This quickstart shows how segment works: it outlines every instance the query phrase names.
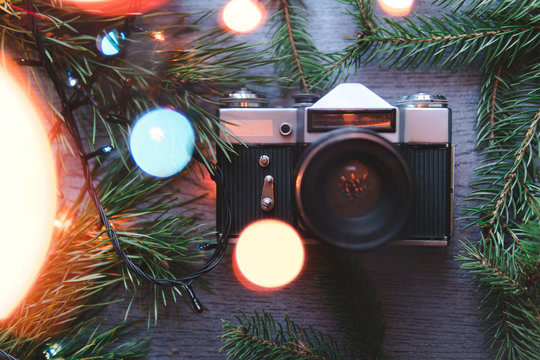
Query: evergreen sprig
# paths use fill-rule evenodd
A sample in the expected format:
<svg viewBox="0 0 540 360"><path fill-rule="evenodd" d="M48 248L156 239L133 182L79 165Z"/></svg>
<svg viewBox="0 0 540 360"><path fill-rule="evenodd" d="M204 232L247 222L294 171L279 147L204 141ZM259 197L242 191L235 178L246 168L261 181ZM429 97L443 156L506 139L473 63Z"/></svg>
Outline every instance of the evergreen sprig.
<svg viewBox="0 0 540 360"><path fill-rule="evenodd" d="M457 258L464 262L463 267L473 273L487 293L482 302L482 306L487 309L487 318L492 324L488 345L494 349L497 359L535 359L540 351L540 238L538 234L540 225L540 194L538 162L540 141L539 131L540 111L540 92L537 87L540 80L538 58L532 58L528 63L507 67L503 61L495 73L487 74L481 97L478 113L478 141L484 155L483 165L476 170L477 179L472 184L474 189L468 198L479 204L465 208L475 224L483 230L481 242L465 244L463 254Z"/></svg>
<svg viewBox="0 0 540 360"><path fill-rule="evenodd" d="M540 20L540 14L538 11L538 0L523 0L519 1L511 0L485 0L470 2L466 0L436 0L433 2L449 8L454 12L459 12L472 18L487 18L506 21L508 20L515 21L522 21L532 23L538 23Z"/></svg>
<svg viewBox="0 0 540 360"><path fill-rule="evenodd" d="M12 355L22 359L78 360L100 359L105 360L133 360L146 358L149 352L149 339L142 337L137 333L141 330L139 324L134 322L123 323L110 327L103 326L94 319L78 322L64 336L55 338L51 337L45 338L40 342L27 342L13 350Z"/></svg>
<svg viewBox="0 0 540 360"><path fill-rule="evenodd" d="M495 73L486 75L487 79L482 89L478 115L478 137L477 141L485 156L483 165L476 170L477 179L472 184L476 189L470 195L471 200L481 201L481 205L467 208L477 219L474 223L484 228L488 237L497 232L507 233L508 229L537 217L539 207L538 181L539 177L537 160L538 156L540 108L540 92L537 87L540 77L538 56L514 67L507 68L503 62Z"/></svg>
<svg viewBox="0 0 540 360"><path fill-rule="evenodd" d="M244 313L235 316L239 323L238 325L223 320L224 334L220 337L226 344L218 351L227 353L227 359L288 360L310 359L317 360L338 360L347 358L340 354L337 344L328 336L310 327L305 328L296 323L286 316L283 322L277 322L271 314L264 311L260 314L256 312L250 316Z"/></svg>
<svg viewBox="0 0 540 360"><path fill-rule="evenodd" d="M174 278L189 272L202 260L202 255L196 246L206 237L214 233L197 222L195 214L185 213L189 204L205 194L194 195L182 201L166 190L171 180L160 181L143 175L132 165L127 169L121 161L110 159L105 169L98 169L104 173L97 187L98 193L125 250L131 259L137 263L154 277L163 278ZM123 267L119 259L115 257L108 257L110 263L116 265L126 287L135 293L145 285L140 279ZM170 292L173 302L177 301L176 296L182 294L175 286L169 290L155 287L154 294L159 294L150 302L152 311L157 321L157 303L161 301L167 305L166 292ZM100 229L94 233L103 245L110 249L104 229ZM101 264L106 264L105 259Z"/></svg>
<svg viewBox="0 0 540 360"><path fill-rule="evenodd" d="M300 0L276 0L278 8L270 20L272 25L269 31L273 34L269 45L273 52L273 56L277 61L275 66L277 74L288 81L284 86L290 88L300 85L302 91L307 92L320 89L326 89L343 77L343 72L329 74L330 76L322 76L325 63L333 61L331 56L318 51L309 31L308 14L305 4Z"/></svg>
<svg viewBox="0 0 540 360"><path fill-rule="evenodd" d="M505 241L505 235L497 233L488 238L484 237L480 243L465 243L463 254L457 258L464 262L463 268L471 272L477 279L486 293L482 300L481 307L485 309L490 327L489 332L488 345L494 352L496 359L536 359L540 351L540 288L538 284L540 280L540 249L538 217L532 223L522 224L519 229L512 230L513 234L519 241L519 246L512 246L508 249L504 249L493 241L500 243Z"/></svg>
<svg viewBox="0 0 540 360"><path fill-rule="evenodd" d="M205 159L215 160L215 148L230 152L231 148L225 138L219 136L219 131L227 131L209 107L222 95L227 84L266 84L276 81L276 77L256 75L245 76L246 71L273 64L275 60L264 57L256 45L234 42L231 35L219 28L207 28L203 23L213 12L193 15L178 13L153 13L131 18L120 17L110 18L53 7L49 2L36 0L34 5L43 39L44 50L48 57L54 58L55 66L65 82L65 88L70 98L69 105L73 110L88 141L89 151L95 151L98 129L105 130L109 137L109 143L115 147L125 145L130 123L147 110L160 106L172 106L185 113L190 119L196 130L200 145L198 149ZM9 38L10 47L22 57L35 58L35 46L31 31L27 29L24 17L29 15L8 7L3 9L9 13L2 25L7 31L2 32L3 44ZM113 57L102 56L96 47L96 37L103 36L109 30L123 32L127 38L120 45L120 54ZM34 76L53 110L62 118L62 110L48 91L50 85L42 83L42 77L38 73ZM67 78L68 73L79 82L71 89ZM157 41L154 36L158 32L166 38L164 42Z"/></svg>
<svg viewBox="0 0 540 360"><path fill-rule="evenodd" d="M20 0L13 0L2 5L2 44L9 43L12 56L39 61L40 56L28 18L33 17L41 35L43 55L51 60L60 79L66 81L62 87L68 98L60 104L51 91L51 83L46 80L38 67L32 68L37 85L59 119L50 136L77 155L86 149L72 149L62 129L62 123L67 112L73 112L79 129L86 136L89 152L102 145L104 133L108 135L110 143L118 150L122 160L114 164L108 163L102 167L102 185L98 187L99 196L122 237L120 241L134 260L141 262L141 266L155 276L164 277L197 261L198 254L188 250L188 244L200 241L200 235L192 217L171 212L188 204L173 201L170 194L156 194L164 187L154 179L144 178L136 170L120 176L122 166L134 168L125 150L130 123L142 113L155 106L172 106L184 112L192 121L201 144L198 149L205 161L214 160L215 148L229 149L228 144L219 136L220 120L203 105L214 104L222 85L231 82L264 83L274 79L270 77L257 76L243 77L244 70L265 65L270 61L254 55L254 45L235 43L228 34L219 29L203 30L201 24L209 14L192 15L171 13L154 13L146 16L109 18L56 7L48 1L33 0L30 12L22 11L27 4ZM103 229L91 230L99 225L95 220L96 214L87 198L81 195L74 206L88 223L75 221L82 231L90 232L101 246L106 248L107 237ZM126 39L121 46L121 53L115 57L103 57L96 48L96 37L111 29L125 33ZM127 283L132 282L138 287L140 282L128 272L120 272L122 280ZM96 267L112 265L117 258L110 258L97 262ZM157 31L169 41L161 44L153 37ZM77 80L77 85L71 87L67 80L68 73Z"/></svg>
<svg viewBox="0 0 540 360"><path fill-rule="evenodd" d="M356 39L345 49L335 54L339 61L326 65L325 73L337 71L343 67L360 66L361 64L374 63L401 69L443 67L452 70L459 70L475 67L484 71L493 67L501 56L505 55L510 66L516 58L535 54L535 46L540 40L540 22L536 16L519 16L514 18L506 11L509 5L500 10L500 17L493 18L489 16L484 7L491 7L485 1L472 2L465 13L458 12L459 5L449 13L442 13L439 17L425 16L406 17L402 21L389 18L377 18L372 15L372 2L368 0L343 0L349 7L349 11L354 17L358 27ZM538 12L538 3L532 2L524 7L534 14ZM513 1L517 11L524 11L519 1Z"/></svg>
<svg viewBox="0 0 540 360"><path fill-rule="evenodd" d="M9 319L0 323L0 348L6 350L36 347L45 339L63 334L68 329L75 325L80 317L126 297L131 299L126 308L126 318L137 295L147 289L147 285L126 270L121 260L114 253L84 188L81 188L78 196L72 204L64 204L58 212L57 218L62 224L56 232L43 269L29 295ZM206 234L204 226L196 223L196 216L189 214L184 214L191 198L183 202L165 190L168 182L155 180L141 175L138 170L130 170L117 158L107 160L94 173L99 179L97 188L104 205L111 217L113 225L121 236L121 244L132 260L138 263L147 271L156 276L172 278L191 271L202 258L197 246ZM165 289L154 287L153 291L146 292L148 301L148 323L153 317L156 322L161 302L167 306L169 295L175 304L183 294L176 288ZM123 283L129 294L123 296L118 286ZM116 296L110 296L112 291L116 291Z"/></svg>
<svg viewBox="0 0 540 360"><path fill-rule="evenodd" d="M59 350L55 355L50 357L51 360L57 359L72 360L97 359L110 360L116 360L121 359L128 360L141 359L146 358L149 352L149 339L140 337L137 333L140 326L135 322L121 323L113 327L101 329L105 326L95 324L94 320L84 322L57 342L53 344L59 344Z"/></svg>

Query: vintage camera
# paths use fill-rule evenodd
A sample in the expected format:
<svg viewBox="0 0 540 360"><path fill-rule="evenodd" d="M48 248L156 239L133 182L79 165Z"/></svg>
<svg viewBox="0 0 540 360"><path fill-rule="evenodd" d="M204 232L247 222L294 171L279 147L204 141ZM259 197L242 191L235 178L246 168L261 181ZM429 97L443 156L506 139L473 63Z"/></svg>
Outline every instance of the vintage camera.
<svg viewBox="0 0 540 360"><path fill-rule="evenodd" d="M399 244L438 246L447 245L453 229L453 148L451 142L451 112L445 98L439 95L418 94L401 98L396 108L361 84L347 83L339 85L318 101L310 95L299 95L294 108L266 108L266 99L245 89L232 93L222 101L228 106L220 109L219 114L230 134L221 134L229 137L237 154L218 154L218 162L224 174L225 188L217 193L217 232L223 232L228 216L230 220L230 235L237 236L249 223L266 218L278 219L296 227L305 239L318 239L343 249L354 250L368 249L392 241Z"/></svg>

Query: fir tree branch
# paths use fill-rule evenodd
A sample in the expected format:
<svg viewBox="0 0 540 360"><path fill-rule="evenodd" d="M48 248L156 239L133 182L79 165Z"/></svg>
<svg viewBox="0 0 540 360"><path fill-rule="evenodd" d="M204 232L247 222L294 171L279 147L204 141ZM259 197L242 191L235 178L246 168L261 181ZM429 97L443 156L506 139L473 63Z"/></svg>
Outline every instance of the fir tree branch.
<svg viewBox="0 0 540 360"><path fill-rule="evenodd" d="M313 81L317 82L323 79L333 79L332 84L339 80L345 80L348 76L351 68L356 67L359 62L356 57L358 52L357 47L361 47L364 45L360 45L355 42L354 44L341 51L329 54L327 54L327 60L323 65L323 69L317 74L313 75ZM376 30L376 25L373 21L373 9L374 5L371 0L340 0L354 10L347 9L347 12L354 17L358 27L357 40L371 34Z"/></svg>
<svg viewBox="0 0 540 360"><path fill-rule="evenodd" d="M283 10L289 39L291 47L296 64L297 69L301 79L303 91L308 91L308 87L299 57L298 52L293 34L288 2L287 0L280 0L281 9Z"/></svg>
<svg viewBox="0 0 540 360"><path fill-rule="evenodd" d="M109 143L116 147L125 144L128 131L126 127L142 113L152 108L171 105L190 115L201 144L199 151L213 157L215 145L223 151L231 151L230 145L219 136L214 127L221 127L220 121L211 109L200 103L216 104L216 97L224 93L223 83L266 84L277 79L269 76L244 76L245 71L276 62L272 59L266 59L261 55L254 55L256 45L234 43L231 36L220 29L203 30L199 25L209 14L196 17L185 14L150 14L142 17L152 30L139 29L123 18L108 19L87 14L83 17L75 16L44 2L37 1L36 13L54 20L54 25L40 24L40 30L47 35L43 37L44 51L49 55L54 51L55 65L65 73L70 72L78 81L78 85L71 89L65 83L65 89L70 99L69 106L76 111L83 133L87 134L89 151L95 151L95 129L104 128L109 136ZM99 32L91 30L94 34L82 35L94 26L103 27L105 23L108 28L125 32L127 39L121 45L122 52L117 57L103 57L97 50L95 44ZM26 35L12 40L22 52L35 47L24 22L14 16L5 19L13 28L4 35L11 37L13 32L21 32ZM152 31L162 31L167 38L182 38L181 51L173 41L159 43L151 36ZM126 88L126 81L130 82L130 96L120 99ZM50 106L62 117L58 104L51 102ZM111 116L127 120L119 123L111 121ZM41 87L46 90L47 83ZM42 78L35 76L41 83Z"/></svg>
<svg viewBox="0 0 540 360"><path fill-rule="evenodd" d="M374 31L375 29L374 24L373 26L372 20L373 6L371 6L371 1L368 6L364 0L355 0L355 4L360 11L361 16L361 20L360 23L364 25L365 29L365 31L370 32Z"/></svg>
<svg viewBox="0 0 540 360"><path fill-rule="evenodd" d="M500 16L495 19L490 18L491 12L485 11L457 13L461 6L456 6L451 13L437 17L419 16L398 21L390 18L373 18L371 11L364 11L365 6L370 6L369 2L358 0L343 0L353 9L348 11L355 17L358 28L358 37L352 44L335 56L339 57L338 62L348 66L372 62L399 68L433 67L437 66L457 70L467 67L478 67L485 70L504 53L509 53L509 64L511 65L517 53L524 55L533 52L534 44L538 43L540 36L540 26L538 22L520 17L514 18L510 10L522 11L534 14L540 13L538 2L530 1L524 6L513 0L506 1ZM479 8L486 6L486 1L471 2ZM482 56L484 61L478 61ZM332 67L335 63L326 67Z"/></svg>
<svg viewBox="0 0 540 360"><path fill-rule="evenodd" d="M304 3L300 0L279 0L279 10L275 12L271 18L271 27L272 37L269 47L277 61L275 67L280 78L286 79L281 85L286 88L291 88L300 83L303 91L309 91L329 88L341 77L342 73L324 74L324 64L335 60L333 55L324 54L318 51L308 30L308 15Z"/></svg>
<svg viewBox="0 0 540 360"><path fill-rule="evenodd" d="M540 31L540 26L516 27L513 26L503 29L479 31L444 35L445 36L437 35L433 35L416 37L401 37L397 36L381 37L374 36L361 38L362 41L367 42L376 42L389 43L402 44L425 43L430 43L439 42L443 43L450 42L454 40L468 39L484 37L493 37L509 33L517 33L533 31Z"/></svg>
<svg viewBox="0 0 540 360"><path fill-rule="evenodd" d="M526 220L534 214L537 201L530 201L538 195L530 192L537 187L533 186L536 172L534 162L530 156L534 156L537 143L538 103L540 97L534 85L538 78L537 66L533 60L533 65L515 67L524 71L517 78L512 70L507 70L500 78L497 105L492 107L493 82L488 81L483 88L478 114L478 143L488 146L484 151L487 156L485 164L477 169L477 174L482 176L471 184L475 186L485 187L472 192L469 198L480 200L485 204L471 210L475 213L480 215L479 220L475 223L485 228L490 233L499 226L499 218L508 218L509 204L504 200L508 199L512 208L514 218ZM508 197L510 190L514 193L521 189L519 198ZM514 211L522 211L520 216ZM493 116L490 111L494 108ZM495 124L491 124L493 118ZM505 231L502 225L501 230Z"/></svg>
<svg viewBox="0 0 540 360"><path fill-rule="evenodd" d="M169 58L158 57L171 53L166 51L156 51L156 46L143 52L146 56L129 49L129 42L136 43L138 47L144 47L149 37L148 32L134 27L133 17L122 17L112 20L120 32L125 33L126 37L119 56L106 58L89 49L93 48L95 38L91 36L66 36L67 41L60 40L59 34L70 32L78 33L81 29L88 29L88 21L59 20L56 27L43 31L48 25L38 24L32 16L30 22L32 30L25 41L30 43L34 41L47 74L61 103L61 109L56 111L65 121L76 144L76 152L82 160L83 172L89 195L105 228L103 233L97 234L98 238L106 233L111 239L114 249L130 270L125 272L121 269L124 281L128 277L137 288L140 279L133 277L131 272L144 279L170 287L174 298L175 286L182 286L197 304L190 286L193 279L203 274L216 265L218 257L211 256L209 261L188 278L165 278L164 274L172 275L174 269L169 267L169 261L180 260L178 265L189 264L188 252L184 245L198 239L178 235L177 227L187 228L191 221L183 222L179 216L164 219L154 218L147 227L152 230L132 228L145 222L139 221L129 223L133 230L123 232L117 225L111 226L94 188L80 132L85 133L92 151L96 141L96 130L100 121L109 134L112 144L118 148L126 147L127 130L125 125L112 127L108 120L113 111L116 118L131 119L152 107L172 105L187 113L193 123L202 145L208 149L207 154L213 155L214 145L225 150L229 148L215 129L221 124L219 119L197 103L203 96L192 91L192 82L186 80L174 89L162 86L169 75L165 70L170 64ZM217 85L230 79L239 80L235 75L244 71L253 61L240 62L240 54L249 59L244 52L249 46L232 45L229 49L222 46L227 37L221 30L204 33L209 43L202 44L196 26L177 24L174 29L191 36L189 44L191 53L189 59L202 68L209 69L203 78L197 78L199 84L206 80L205 86ZM59 74L58 69L76 70L82 84L70 90ZM44 13L55 19L67 18L70 14L40 2L33 15ZM125 97L127 81L136 85L142 85L152 91L149 98L146 93ZM135 214L141 216L162 215L170 210L169 203L163 203L154 210ZM137 255L128 256L121 249L121 243L138 251ZM148 206L148 192L138 201ZM114 89L121 89L122 98L117 99ZM123 163L128 163L125 151L121 151ZM25 23L18 23L18 18L14 23L24 29ZM115 227L124 238L119 241ZM24 3L27 8L35 4L30 1ZM131 259L140 260L140 268ZM130 214L122 214L124 222ZM120 199L126 201L127 197L121 194ZM52 48L59 50L52 55ZM206 77L214 70L213 77ZM162 14L170 18L174 14ZM134 181L129 180L130 188ZM228 71L227 64L233 69ZM201 154L205 149L198 149ZM41 31L48 35L43 37Z"/></svg>
<svg viewBox="0 0 540 360"><path fill-rule="evenodd" d="M241 324L235 325L227 321L223 321L224 334L220 337L226 344L218 351L227 353L227 359L290 360L297 359L338 360L345 359L339 352L337 345L327 336L311 328L303 328L285 316L285 324L276 322L270 314L263 311L262 316L257 313L250 317L243 313L235 317Z"/></svg>
<svg viewBox="0 0 540 360"><path fill-rule="evenodd" d="M529 147L532 140L535 135L538 122L540 118L540 108L534 116L523 140L521 145L517 151L515 157L511 170L505 177L505 182L492 212L492 217L489 222L491 225L489 232L493 235L493 228L497 221L496 221L500 214L501 209L517 178L518 167L521 163L525 152Z"/></svg>
<svg viewBox="0 0 540 360"><path fill-rule="evenodd" d="M538 312L540 289L536 284L527 284L523 271L516 263L516 259L522 259L532 257L535 263L540 255L540 243L537 238L531 237L527 238L522 236L522 242L527 244L528 250L521 248L514 254L507 251L499 252L497 246L490 242L481 250L474 244L465 245L466 256L459 256L458 259L467 262L461 266L470 271L476 276L482 286L487 292L481 303L481 308L487 308L487 320L490 325L489 333L493 336L488 338L488 344L495 352L495 359L534 359L540 348L540 318L538 318ZM491 259L498 264L487 263L487 258ZM527 262L521 261L522 266ZM519 281L526 285L520 285Z"/></svg>
<svg viewBox="0 0 540 360"><path fill-rule="evenodd" d="M465 0L436 0L433 2L451 8L452 12L460 12L470 17L476 18L486 17L494 19L501 19L534 23L540 21L540 13L538 13L538 4L537 0L485 0L469 2Z"/></svg>
<svg viewBox="0 0 540 360"><path fill-rule="evenodd" d="M501 18L495 22L484 16L472 17L466 14L460 14L455 11L450 14L443 14L439 17L419 16L412 18L405 18L403 22L388 18L373 18L371 1L361 0L342 0L353 9L348 11L355 19L358 27L357 36L353 43L340 52L329 54L331 61L327 63L320 76L327 76L338 71L343 72L352 67L357 67L361 64L376 63L400 69L441 67L453 70L475 67L485 71L504 54L508 57L507 66L512 65L517 55L525 56L534 54L535 45L540 41L540 26L537 22L520 21ZM540 12L538 3L531 3L528 8L537 13Z"/></svg>
<svg viewBox="0 0 540 360"><path fill-rule="evenodd" d="M339 0L347 6L347 13L354 18L358 28L361 32L367 35L376 30L376 25L373 21L374 2L371 0Z"/></svg>
<svg viewBox="0 0 540 360"><path fill-rule="evenodd" d="M493 92L491 100L490 115L490 125L493 126L495 122L495 108L497 95L497 91L499 83L499 78L500 78L504 63L501 63L498 68L493 87ZM494 137L494 133L492 132L491 131L490 136L492 138Z"/></svg>
<svg viewBox="0 0 540 360"><path fill-rule="evenodd" d="M344 330L348 347L346 351L340 352L336 344L330 338L311 328L303 328L285 317L285 325L276 322L270 314L266 312L249 317L243 313L236 317L241 324L235 325L223 320L224 333L221 337L226 344L219 351L227 351L228 359L358 359L386 360L391 358L382 350L384 334L384 323L380 310L380 306L375 297L375 290L364 270L353 264L354 260L349 260L342 268L343 262L335 258L327 271L318 277L319 284L327 291L327 298ZM346 279L345 284L335 279Z"/></svg>
<svg viewBox="0 0 540 360"><path fill-rule="evenodd" d="M287 346L272 342L253 336L253 334L248 333L247 328L244 326L234 328L230 328L227 333L227 336L236 337L235 341L240 341L239 339L243 339L241 341L245 341L256 345L254 346L262 346L269 349L279 349L279 351L287 354L292 357L299 359L325 360L325 358L312 354L309 349L305 349L305 346L296 345L291 343ZM229 323L224 323L224 327L228 327Z"/></svg>
<svg viewBox="0 0 540 360"><path fill-rule="evenodd" d="M32 342L25 341L14 350L12 354L20 359L58 359L71 360L92 359L115 360L121 359L130 360L146 358L149 352L149 339L138 336L136 332L140 331L140 327L136 322L124 323L105 329L93 319L80 322L72 327L63 337L48 337ZM2 343L0 339L0 347Z"/></svg>
<svg viewBox="0 0 540 360"><path fill-rule="evenodd" d="M539 224L538 200L540 193L538 185L538 127L540 94L537 86L539 77L537 57L532 57L510 67L504 60L486 74L486 81L482 89L478 111L478 143L484 147L485 164L475 170L477 178L472 184L475 188L468 198L480 201L479 205L468 209L475 224L484 229L481 243L464 245L464 253L457 258L465 263L461 266L472 273L487 292L481 303L488 311L487 320L491 322L489 344L494 350L496 359L534 359L540 348L540 322L538 316L540 288L536 280L540 255L539 237L526 230L525 224Z"/></svg>
<svg viewBox="0 0 540 360"><path fill-rule="evenodd" d="M392 20L386 19L387 27L379 27L375 34L359 38L354 45L355 49L353 56L365 62L375 62L400 68L441 66L455 70L478 65L483 69L490 64L489 60L480 64L476 63L482 55L490 52L490 49L496 49L496 54L521 52L526 53L530 52L529 44L537 42L540 37L540 26L520 26L499 24L495 26L475 24L468 19L447 15L440 19L418 16L420 26L409 20L407 22L408 28Z"/></svg>
<svg viewBox="0 0 540 360"><path fill-rule="evenodd" d="M481 282L492 285L496 282L496 286L502 290L515 293L524 293L528 290L524 287L509 274L504 261L501 262L502 266L498 266L490 262L485 256L483 252L478 250L473 244L464 244L464 251L469 255L465 257L459 256L456 258L461 261L467 261L467 263L462 265L462 268L468 270L474 274L482 274ZM472 261L476 262L473 265Z"/></svg>

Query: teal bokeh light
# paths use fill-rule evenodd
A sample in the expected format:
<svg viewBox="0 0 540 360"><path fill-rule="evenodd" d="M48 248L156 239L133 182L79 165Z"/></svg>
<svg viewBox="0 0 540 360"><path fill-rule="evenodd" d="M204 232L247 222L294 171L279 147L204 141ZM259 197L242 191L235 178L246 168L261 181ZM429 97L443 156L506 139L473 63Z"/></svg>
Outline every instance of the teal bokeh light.
<svg viewBox="0 0 540 360"><path fill-rule="evenodd" d="M120 41L125 39L125 35L122 31L119 35L115 30L111 30L101 37L98 37L97 47L104 56L112 56L117 55L120 51Z"/></svg>
<svg viewBox="0 0 540 360"><path fill-rule="evenodd" d="M176 174L183 170L189 163L192 157L195 145L195 133L190 122L184 115L177 111L171 109L159 108L151 111L143 115L136 121L131 133L129 141L131 154L137 166L147 174L157 177L168 177Z"/></svg>

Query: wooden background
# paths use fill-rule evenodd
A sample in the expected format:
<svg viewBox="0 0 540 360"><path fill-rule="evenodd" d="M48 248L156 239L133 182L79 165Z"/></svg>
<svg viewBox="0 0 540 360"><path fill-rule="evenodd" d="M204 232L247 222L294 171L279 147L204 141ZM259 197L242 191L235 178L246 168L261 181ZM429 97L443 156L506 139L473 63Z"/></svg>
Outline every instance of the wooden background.
<svg viewBox="0 0 540 360"><path fill-rule="evenodd" d="M490 354L484 349L482 315L477 308L480 296L470 274L460 269L460 263L454 259L462 248L460 240L477 240L479 236L476 229L464 230L465 222L457 220L455 236L447 248L416 248L388 247L365 253L341 254L353 262L366 268L375 285L387 326L385 350L400 359L488 359ZM146 334L151 337L152 350L150 359L225 359L226 355L217 353L222 344L218 337L222 332L221 319L231 320L237 308L247 313L264 310L269 311L279 320L287 313L294 321L304 325L308 324L341 340L344 336L315 278L320 272L327 250L320 245L310 245L307 249L307 259L305 267L299 278L287 287L272 293L257 293L244 288L236 279L232 270L230 250L223 262L207 278L212 284L213 294L195 284L198 294L207 310L198 315L182 304L175 310L162 310L157 326L149 328ZM393 104L400 96L421 91L445 94L453 111L453 137L456 147L455 188L455 209L458 217L475 168L480 164L474 147L475 131L474 120L482 77L474 71L454 73L440 70L424 71L397 71L368 66L362 68L347 81L362 83ZM306 1L313 36L320 50L331 51L347 46L347 36L355 34L354 20L345 13L344 5L335 0ZM203 213L207 223L212 226L215 221L215 192L211 182L202 182L188 175L174 180L178 194L209 193L195 207ZM170 10L191 11L218 9L225 4L226 0L171 0ZM426 0L417 0L413 10L419 13L437 15L440 9ZM263 28L254 33L238 37L243 41L264 42L267 29ZM271 93L273 105L287 105L287 99L280 99L276 89L259 89ZM128 304L121 304L110 310L110 317L122 317ZM145 307L134 311L131 316L146 315Z"/></svg>

